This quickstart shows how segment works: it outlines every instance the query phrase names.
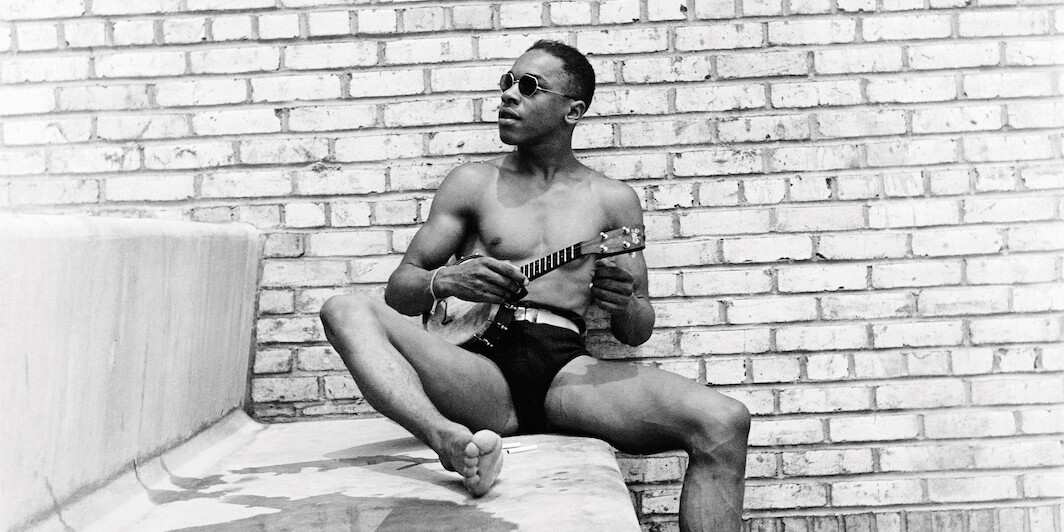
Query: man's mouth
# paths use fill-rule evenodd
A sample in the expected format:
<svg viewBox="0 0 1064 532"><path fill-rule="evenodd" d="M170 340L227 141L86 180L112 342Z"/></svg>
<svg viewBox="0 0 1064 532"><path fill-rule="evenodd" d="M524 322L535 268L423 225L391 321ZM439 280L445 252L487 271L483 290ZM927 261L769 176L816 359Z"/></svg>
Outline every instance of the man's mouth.
<svg viewBox="0 0 1064 532"><path fill-rule="evenodd" d="M507 108L500 108L498 116L500 120L505 119L516 120L520 120L520 116L512 110Z"/></svg>

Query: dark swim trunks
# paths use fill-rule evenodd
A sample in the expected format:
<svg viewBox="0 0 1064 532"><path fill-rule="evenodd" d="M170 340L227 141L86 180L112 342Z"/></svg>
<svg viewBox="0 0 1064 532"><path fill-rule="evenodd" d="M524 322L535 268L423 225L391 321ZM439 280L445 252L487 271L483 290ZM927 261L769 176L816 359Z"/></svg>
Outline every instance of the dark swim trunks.
<svg viewBox="0 0 1064 532"><path fill-rule="evenodd" d="M561 369L572 360L582 355L588 355L583 335L565 328L522 321L514 321L493 348L489 348L464 344L462 347L485 356L494 362L500 369L509 386L512 400L518 421L517 434L543 433L550 431L545 414L545 397L554 378ZM571 312L550 308L551 312L569 318L583 331L584 327L583 320Z"/></svg>

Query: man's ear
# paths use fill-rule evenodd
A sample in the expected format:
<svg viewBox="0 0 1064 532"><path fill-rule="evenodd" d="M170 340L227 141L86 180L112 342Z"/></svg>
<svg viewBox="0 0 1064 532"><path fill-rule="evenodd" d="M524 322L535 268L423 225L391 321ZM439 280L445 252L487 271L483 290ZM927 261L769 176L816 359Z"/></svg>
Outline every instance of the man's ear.
<svg viewBox="0 0 1064 532"><path fill-rule="evenodd" d="M584 115L587 109L586 103L581 100L575 100L570 104L569 109L565 117L566 122L574 126Z"/></svg>

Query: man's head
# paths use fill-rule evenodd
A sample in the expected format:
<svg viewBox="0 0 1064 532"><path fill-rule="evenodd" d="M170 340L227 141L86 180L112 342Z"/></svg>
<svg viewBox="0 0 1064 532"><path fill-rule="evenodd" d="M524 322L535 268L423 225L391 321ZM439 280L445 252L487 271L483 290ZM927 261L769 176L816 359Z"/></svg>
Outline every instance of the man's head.
<svg viewBox="0 0 1064 532"><path fill-rule="evenodd" d="M595 73L592 66L584 55L576 49L561 42L550 40L539 40L527 50L541 50L561 60L565 72L570 77L569 86L566 93L585 103L585 110L589 108L595 91Z"/></svg>
<svg viewBox="0 0 1064 532"><path fill-rule="evenodd" d="M500 136L505 143L515 145L541 142L549 138L571 138L572 130L586 111L594 91L594 71L583 55L569 46L553 41L539 41L517 59L512 69L502 76L500 83L502 101L499 113L499 124Z"/></svg>

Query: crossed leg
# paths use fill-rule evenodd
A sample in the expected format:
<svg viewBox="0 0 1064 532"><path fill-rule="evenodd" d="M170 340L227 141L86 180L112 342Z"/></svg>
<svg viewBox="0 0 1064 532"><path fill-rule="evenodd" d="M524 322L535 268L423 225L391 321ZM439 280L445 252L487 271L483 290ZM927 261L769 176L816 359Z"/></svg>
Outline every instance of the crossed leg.
<svg viewBox="0 0 1064 532"><path fill-rule="evenodd" d="M602 361L583 355L566 365L553 381L546 399L547 418L552 425L567 432L583 434L604 439L622 452L644 454L680 449L688 452L689 462L680 498L680 529L686 531L737 531L741 529L742 505L750 415L745 405L683 377L654 368L616 361Z"/></svg>
<svg viewBox="0 0 1064 532"><path fill-rule="evenodd" d="M452 345L425 331L382 302L366 296L349 295L329 298L320 313L327 337L351 373L367 401L379 412L398 423L436 452L445 468L460 473L468 490L476 497L487 493L499 474L502 464L501 435L516 431L517 421L508 386L496 365L486 358Z"/></svg>

